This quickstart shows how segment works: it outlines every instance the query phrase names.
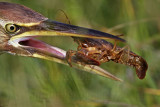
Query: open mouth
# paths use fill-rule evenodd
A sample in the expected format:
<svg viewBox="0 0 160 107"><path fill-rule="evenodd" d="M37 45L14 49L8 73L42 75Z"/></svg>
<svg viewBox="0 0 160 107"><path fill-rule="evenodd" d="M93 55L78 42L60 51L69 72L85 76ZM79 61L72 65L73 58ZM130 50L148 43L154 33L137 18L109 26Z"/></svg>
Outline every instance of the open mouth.
<svg viewBox="0 0 160 107"><path fill-rule="evenodd" d="M24 49L28 50L28 51L32 50L32 52L40 53L43 54L56 57L61 59L65 59L66 55L66 51L65 51L61 49L50 45L44 42L39 40L32 37L27 37L23 38L20 38L13 41L15 43L16 41L16 44Z"/></svg>

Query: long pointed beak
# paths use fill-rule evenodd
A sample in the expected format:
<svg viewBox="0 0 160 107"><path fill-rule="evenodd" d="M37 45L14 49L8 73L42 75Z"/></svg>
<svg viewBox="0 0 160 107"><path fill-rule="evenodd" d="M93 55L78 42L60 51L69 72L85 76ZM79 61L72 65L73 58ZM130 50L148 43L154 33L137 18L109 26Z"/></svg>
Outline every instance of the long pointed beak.
<svg viewBox="0 0 160 107"><path fill-rule="evenodd" d="M11 39L13 39L21 37L30 36L64 36L81 37L88 38L105 39L111 39L119 41L125 42L125 40L121 38L117 37L119 36L115 36L111 34L110 34L95 30L81 27L68 24L60 23L62 22L53 21L48 19L48 20L43 21L39 23L36 26L36 24L33 26L29 27L26 29L23 30L28 30L23 33L21 32L16 36Z"/></svg>
<svg viewBox="0 0 160 107"><path fill-rule="evenodd" d="M16 35L11 37L9 41L9 45L10 49L8 52L10 53L17 54L23 56L33 57L50 60L53 61L67 65L69 64L66 61L66 51L63 50L53 46L47 44L41 41L34 38L34 37L41 36L66 36L79 37L88 38L107 39L112 39L120 41L125 42L125 40L113 35L99 31L91 29L79 27L77 26L66 24L54 21L48 20L46 20L39 23L28 25L26 26L25 24L20 26L20 30ZM118 78L108 72L97 66L87 65L82 65L81 63L77 63L77 61L73 60L71 61L75 64L73 64L73 67L97 74L105 77L110 78L114 80L120 81L122 80Z"/></svg>

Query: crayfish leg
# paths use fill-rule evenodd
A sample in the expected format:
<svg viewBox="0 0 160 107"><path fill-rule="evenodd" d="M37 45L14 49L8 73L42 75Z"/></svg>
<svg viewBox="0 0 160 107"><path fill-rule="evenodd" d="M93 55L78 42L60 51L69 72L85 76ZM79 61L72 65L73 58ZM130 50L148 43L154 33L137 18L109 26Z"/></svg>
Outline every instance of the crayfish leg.
<svg viewBox="0 0 160 107"><path fill-rule="evenodd" d="M114 44L112 51L115 51L117 46L117 39L116 41L115 39ZM117 37L124 36L122 33L121 35L117 35Z"/></svg>
<svg viewBox="0 0 160 107"><path fill-rule="evenodd" d="M128 62L129 60L130 55L129 57L130 54L130 49L128 45L126 46L124 46L119 52L119 53L123 51L123 52L127 52L127 60ZM122 54L120 57L121 60L122 56ZM127 48L127 51L126 50Z"/></svg>
<svg viewBox="0 0 160 107"><path fill-rule="evenodd" d="M112 51L115 51L117 46L117 41L115 39L114 43L114 47L113 45Z"/></svg>
<svg viewBox="0 0 160 107"><path fill-rule="evenodd" d="M72 55L73 57L76 53L76 51L70 50L68 50L66 54L66 59L67 63L71 66L69 67L72 67L72 62L71 64L72 60Z"/></svg>

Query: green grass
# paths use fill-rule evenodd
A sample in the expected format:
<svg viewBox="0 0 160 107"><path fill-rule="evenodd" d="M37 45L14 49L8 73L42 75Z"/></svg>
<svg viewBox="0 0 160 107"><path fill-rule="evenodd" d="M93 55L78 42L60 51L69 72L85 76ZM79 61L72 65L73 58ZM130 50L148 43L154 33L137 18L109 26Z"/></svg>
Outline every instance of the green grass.
<svg viewBox="0 0 160 107"><path fill-rule="evenodd" d="M160 1L158 0L108 0L44 0L7 0L7 1L25 5L52 19L67 23L64 16L64 20L60 20L58 15L62 14L57 10L61 9L65 11L69 18L72 24L95 29L116 34L124 34L124 38L129 42L122 45L130 45L131 50L147 60L149 67L146 78L143 80L139 80L133 68L111 62L103 64L102 67L124 80L124 82L117 82L100 76L85 72L63 65L53 62L39 59L15 56L8 54L2 54L0 57L0 105L6 107L131 107L156 107L160 106L160 96L158 95L160 91L154 93L150 91L145 91L148 89L160 89L160 59L160 22L159 17L160 11ZM76 45L70 37L55 37L46 39L47 43L57 46L66 50L71 49L76 49ZM65 43L68 41L67 46ZM116 27L118 25L122 26Z"/></svg>

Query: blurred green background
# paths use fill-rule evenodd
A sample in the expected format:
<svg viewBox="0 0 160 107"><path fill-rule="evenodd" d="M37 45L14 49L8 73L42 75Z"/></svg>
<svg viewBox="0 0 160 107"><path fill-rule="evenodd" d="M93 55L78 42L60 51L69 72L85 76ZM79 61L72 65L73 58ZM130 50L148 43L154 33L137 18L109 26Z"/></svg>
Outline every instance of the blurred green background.
<svg viewBox="0 0 160 107"><path fill-rule="evenodd" d="M95 29L114 34L124 34L124 37L129 43L124 45L129 45L131 50L147 60L149 67L146 78L143 80L139 80L133 68L111 62L103 64L102 67L124 80L124 82L118 82L96 75L78 70L64 65L58 64L54 62L33 58L13 56L9 54L2 54L0 57L0 107L159 107L160 105L160 55L160 0L5 0L5 1L22 4L39 12L45 16L58 21L68 23L65 16L59 9L64 10L72 24ZM71 49L76 49L76 45L70 37L54 37L50 38L41 38L48 43L66 50Z"/></svg>

